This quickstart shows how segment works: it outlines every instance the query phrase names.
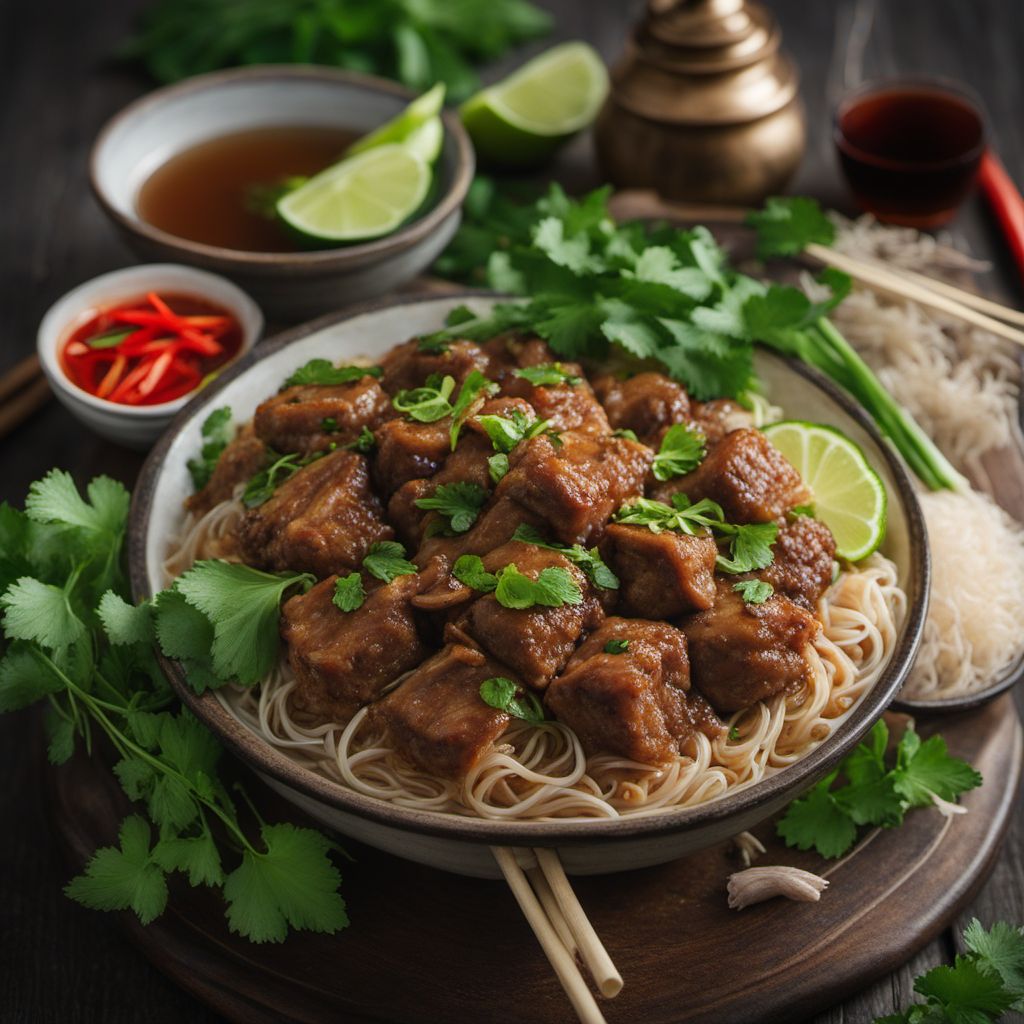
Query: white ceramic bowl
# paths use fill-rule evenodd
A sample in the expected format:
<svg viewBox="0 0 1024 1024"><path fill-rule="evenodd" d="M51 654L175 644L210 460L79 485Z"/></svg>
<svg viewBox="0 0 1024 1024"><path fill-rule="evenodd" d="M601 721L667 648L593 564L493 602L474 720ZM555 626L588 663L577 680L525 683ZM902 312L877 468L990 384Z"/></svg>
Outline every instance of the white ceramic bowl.
<svg viewBox="0 0 1024 1024"><path fill-rule="evenodd" d="M83 315L101 308L137 299L151 291L188 294L203 298L231 312L241 325L242 337L238 358L246 354L262 334L264 322L260 308L243 290L218 275L176 264L149 264L114 271L89 280L68 292L47 311L38 328L37 348L42 368L58 400L78 419L102 437L128 447L142 450L151 446L178 412L195 396L195 391L169 402L145 406L127 406L95 397L73 383L60 367L59 350L70 334L82 321Z"/></svg>
<svg viewBox="0 0 1024 1024"><path fill-rule="evenodd" d="M888 531L883 550L897 565L900 581L908 596L907 612L887 666L871 691L845 716L828 739L796 763L750 787L733 790L717 800L652 815L587 821L505 822L403 808L358 793L299 766L237 721L211 691L199 697L190 689L177 662L163 662L180 697L216 735L285 798L329 827L393 854L452 872L498 878L498 868L488 846L557 847L568 872L591 874L643 867L668 861L733 836L773 814L836 766L875 722L905 679L917 650L927 604L929 561L923 519L905 470L864 413L838 388L815 371L759 350L755 365L770 399L786 408L788 414L836 426L860 445L885 482L889 497ZM409 337L441 328L450 308L464 302L483 313L493 301L474 294L419 299L401 299L314 322L270 341L235 367L177 419L145 463L134 493L129 532L129 556L133 593L138 600L164 588L162 563L184 517L182 502L192 489L186 464L201 445L200 425L212 405L230 405L237 421L245 421L291 371L313 357L343 360L359 355L376 356Z"/></svg>
<svg viewBox="0 0 1024 1024"><path fill-rule="evenodd" d="M461 206L474 172L473 149L456 113L444 111L444 144L436 165L436 197L426 212L387 236L363 243L316 251L271 253L244 252L185 240L152 226L139 216L136 205L139 189L153 171L171 157L199 143L231 133L265 127L305 125L367 132L399 113L415 94L396 84L366 75L313 66L258 66L211 73L145 95L111 119L95 141L91 158L91 183L99 203L132 248L146 259L171 259L223 273L254 296L271 319L299 321L393 290L425 270L446 246L461 220Z"/></svg>

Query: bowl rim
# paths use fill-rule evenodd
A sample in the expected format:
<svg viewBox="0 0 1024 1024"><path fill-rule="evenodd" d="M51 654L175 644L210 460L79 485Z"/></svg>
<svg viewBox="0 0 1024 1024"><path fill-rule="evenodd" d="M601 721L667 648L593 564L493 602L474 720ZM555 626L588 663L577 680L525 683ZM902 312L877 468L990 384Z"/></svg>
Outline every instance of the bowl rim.
<svg viewBox="0 0 1024 1024"><path fill-rule="evenodd" d="M707 803L665 810L653 815L570 821L497 821L400 807L346 788L294 763L232 717L212 691L198 696L189 686L180 665L157 652L159 663L182 701L237 756L250 767L316 803L389 827L421 835L495 845L523 846L577 845L596 841L627 841L647 836L703 829L722 821L756 813L756 809L798 795L850 752L886 709L905 680L921 642L931 580L931 565L924 519L906 470L863 410L833 382L814 369L771 352L773 356L820 389L867 432L886 462L907 513L909 555L908 606L904 629L880 680L830 738L797 762L765 780ZM177 415L145 461L132 497L128 529L129 577L135 601L151 597L146 561L146 542L155 486L170 446L186 424L200 415L226 385L259 361L320 330L369 313L419 303L496 297L497 292L482 290L455 290L442 295L400 296L374 300L317 319L278 334L249 353Z"/></svg>
<svg viewBox="0 0 1024 1024"><path fill-rule="evenodd" d="M202 390L201 384L175 399L154 405L135 406L112 402L89 393L69 378L60 364L59 350L69 325L89 307L89 295L96 289L114 288L122 280L173 271L195 281L195 288L209 298L211 281L228 293L230 298L222 302L239 320L243 333L238 353L224 367L231 368L252 350L263 333L265 319L259 306L246 291L224 276L202 268L171 262L136 264L115 269L85 280L58 297L48 308L41 319L36 334L36 350L42 367L53 389L67 395L76 402L102 412L138 421L165 418L176 413ZM80 306L67 317L64 307ZM246 318L251 322L251 329L246 328Z"/></svg>
<svg viewBox="0 0 1024 1024"><path fill-rule="evenodd" d="M276 82L286 88L290 82L307 81L348 85L409 102L419 94L397 83L362 73L314 65L259 64L205 73L146 93L119 110L103 125L89 152L88 175L91 190L102 209L120 228L161 246L185 253L208 264L231 270L288 269L295 271L338 268L378 262L423 240L461 207L475 171L475 155L468 136L455 110L443 109L441 115L446 133L455 141L455 162L450 185L424 215L380 238L341 247L295 252L252 252L196 242L152 226L138 216L129 216L118 210L100 183L98 169L100 156L116 129L142 112L156 109L168 100L239 82Z"/></svg>

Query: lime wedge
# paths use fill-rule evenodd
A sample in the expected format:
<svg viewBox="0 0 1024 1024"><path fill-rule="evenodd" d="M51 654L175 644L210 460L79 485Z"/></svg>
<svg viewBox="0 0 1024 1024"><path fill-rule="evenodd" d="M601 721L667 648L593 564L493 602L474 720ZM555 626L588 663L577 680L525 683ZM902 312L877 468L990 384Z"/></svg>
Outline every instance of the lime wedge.
<svg viewBox="0 0 1024 1024"><path fill-rule="evenodd" d="M312 177L305 184L281 198L276 207L278 215L295 231L314 241L331 243L352 242L379 237L393 231L412 215L424 201L431 183L431 172L428 165L419 155L400 144L385 144L344 159Z"/></svg>
<svg viewBox="0 0 1024 1024"><path fill-rule="evenodd" d="M416 151L428 164L436 159L440 152L443 139L443 127L439 116L445 98L445 84L439 83L406 106L402 112L376 129L356 140L346 151L346 156L351 156L382 145L397 143L405 144Z"/></svg>
<svg viewBox="0 0 1024 1024"><path fill-rule="evenodd" d="M838 430L828 426L800 421L782 421L763 428L764 433L800 473L805 483L812 491L815 514L830 528L836 541L837 555L850 561L859 561L877 549L885 536L887 499L883 483L858 446Z"/></svg>
<svg viewBox="0 0 1024 1024"><path fill-rule="evenodd" d="M608 75L600 56L586 43L572 42L557 46L534 58L506 79L477 93L463 104L459 112L481 158L502 166L523 167L544 161L565 139L592 123L608 92Z"/></svg>

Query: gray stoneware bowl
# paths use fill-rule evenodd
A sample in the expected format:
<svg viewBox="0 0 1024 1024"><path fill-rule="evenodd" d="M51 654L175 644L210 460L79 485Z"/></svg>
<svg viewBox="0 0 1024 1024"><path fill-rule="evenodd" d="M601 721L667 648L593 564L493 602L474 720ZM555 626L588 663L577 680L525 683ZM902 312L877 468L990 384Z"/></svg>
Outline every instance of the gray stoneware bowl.
<svg viewBox="0 0 1024 1024"><path fill-rule="evenodd" d="M415 94L390 82L360 74L313 66L255 66L202 75L146 95L114 116L99 134L91 153L90 180L98 202L130 246L144 259L185 263L225 275L253 296L271 319L290 321L308 318L391 291L424 271L444 248L458 227L463 200L474 173L473 149L457 115L447 110L443 116L445 140L434 170L439 183L428 211L381 239L337 248L304 252L265 253L245 252L185 240L142 221L136 207L139 189L153 171L172 156L199 143L233 132L283 125L337 127L366 132L399 113Z"/></svg>
<svg viewBox="0 0 1024 1024"><path fill-rule="evenodd" d="M670 810L650 817L584 821L514 823L403 809L353 791L299 767L237 722L214 695L195 696L176 663L164 661L173 686L194 713L277 792L328 827L399 856L450 871L482 877L500 877L489 846L556 847L568 872L583 874L605 873L666 862L739 833L773 814L830 771L878 719L906 677L918 647L928 599L929 561L924 522L906 474L863 412L817 372L762 352L755 361L770 398L786 408L788 415L835 425L859 443L882 477L889 493L889 528L884 550L895 561L910 604L890 661L878 683L827 740L802 760L760 783L700 806ZM191 489L185 462L200 446L200 425L211 409L228 403L241 421L296 367L317 356L339 361L363 354L372 357L409 338L441 327L447 312L462 301L482 310L494 300L475 293L437 298L392 300L322 319L279 336L243 358L176 418L145 464L133 500L130 528L131 580L137 600L164 587L161 566L169 540L183 519L182 502Z"/></svg>

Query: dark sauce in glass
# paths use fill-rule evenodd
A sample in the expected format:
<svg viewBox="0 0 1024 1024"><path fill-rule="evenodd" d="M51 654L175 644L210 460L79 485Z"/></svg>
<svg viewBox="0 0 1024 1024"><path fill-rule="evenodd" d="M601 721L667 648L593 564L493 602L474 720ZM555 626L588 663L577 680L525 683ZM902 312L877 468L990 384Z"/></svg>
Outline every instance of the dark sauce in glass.
<svg viewBox="0 0 1024 1024"><path fill-rule="evenodd" d="M859 205L883 221L921 228L933 228L948 222L971 189L984 148L984 121L978 108L965 96L937 85L896 83L871 87L844 100L836 114L835 139L841 166Z"/></svg>
<svg viewBox="0 0 1024 1024"><path fill-rule="evenodd" d="M155 227L186 240L237 250L255 252L295 252L303 247L273 215L273 191L289 178L310 176L337 161L358 134L341 129L310 126L282 126L254 129L223 136L198 144L172 157L154 171L140 189L136 204L140 217Z"/></svg>

